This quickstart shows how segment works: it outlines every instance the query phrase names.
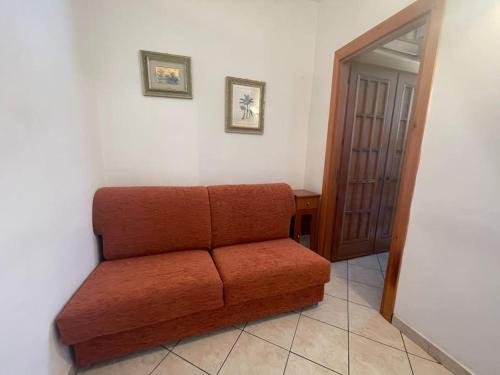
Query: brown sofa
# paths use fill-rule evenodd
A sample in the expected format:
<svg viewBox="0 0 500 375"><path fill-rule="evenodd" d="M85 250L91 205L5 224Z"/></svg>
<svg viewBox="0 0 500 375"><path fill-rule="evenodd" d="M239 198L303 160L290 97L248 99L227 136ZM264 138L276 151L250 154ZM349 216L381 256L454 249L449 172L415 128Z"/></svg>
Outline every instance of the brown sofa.
<svg viewBox="0 0 500 375"><path fill-rule="evenodd" d="M290 221L295 209L292 192L287 184L265 184L261 185L233 185L202 187L149 187L103 188L95 193L93 208L94 233L102 237L103 260L89 276L57 317L56 322L62 341L74 347L76 365L82 366L201 333L220 327L236 324L316 303L322 300L324 283L329 282L330 266L328 261L288 238Z"/></svg>

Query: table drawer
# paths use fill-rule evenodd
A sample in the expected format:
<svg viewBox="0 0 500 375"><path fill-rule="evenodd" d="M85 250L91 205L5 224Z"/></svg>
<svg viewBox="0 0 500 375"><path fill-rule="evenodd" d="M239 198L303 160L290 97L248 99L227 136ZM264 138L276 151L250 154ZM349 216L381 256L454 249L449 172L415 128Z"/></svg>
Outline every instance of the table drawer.
<svg viewBox="0 0 500 375"><path fill-rule="evenodd" d="M310 209L317 208L318 206L318 198L298 198L296 202L297 210Z"/></svg>

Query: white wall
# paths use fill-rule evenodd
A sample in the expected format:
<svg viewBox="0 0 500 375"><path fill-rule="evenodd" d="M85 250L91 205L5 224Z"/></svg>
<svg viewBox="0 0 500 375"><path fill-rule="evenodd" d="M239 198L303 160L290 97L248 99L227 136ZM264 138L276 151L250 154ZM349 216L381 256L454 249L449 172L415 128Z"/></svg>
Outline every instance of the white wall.
<svg viewBox="0 0 500 375"><path fill-rule="evenodd" d="M500 346L500 236L500 202L497 197L500 183L500 106L500 54L497 47L500 43L500 5L497 0L482 0L478 2L463 0L451 0L447 3L434 83L408 233L395 310L397 316L479 375L496 375L500 366L500 360L495 350ZM378 2L359 0L350 2L324 0L320 4L312 101L309 128L305 187L321 191L333 55L334 51L379 22L406 6L411 1L397 0Z"/></svg>
<svg viewBox="0 0 500 375"><path fill-rule="evenodd" d="M31 1L0 1L0 41L2 56L0 75L0 199L0 373L7 375L67 375L70 363L67 347L58 344L53 325L54 317L95 265L97 260L96 246L91 226L91 203L94 190L100 183L100 157L92 105L87 101L88 89L82 79L72 37L72 17L64 1L55 0Z"/></svg>
<svg viewBox="0 0 500 375"><path fill-rule="evenodd" d="M483 0L477 2L454 0L447 3L433 89L413 203L398 292L395 312L397 316L479 375L497 375L500 370L500 359L497 352L500 345L500 202L498 196L500 181L500 51L500 3L496 0Z"/></svg>
<svg viewBox="0 0 500 375"><path fill-rule="evenodd" d="M251 1L153 0L146 2L132 0L78 1L77 12L83 16L79 27L81 39L86 43L84 53L88 76L93 82L96 91L106 185L205 184L285 181L296 187L303 187L308 116L311 91L318 3L310 0L259 0ZM140 68L138 53L140 49L186 55L192 57L193 100L147 97L142 96ZM224 87L226 75L266 81L265 131L263 136L224 133Z"/></svg>

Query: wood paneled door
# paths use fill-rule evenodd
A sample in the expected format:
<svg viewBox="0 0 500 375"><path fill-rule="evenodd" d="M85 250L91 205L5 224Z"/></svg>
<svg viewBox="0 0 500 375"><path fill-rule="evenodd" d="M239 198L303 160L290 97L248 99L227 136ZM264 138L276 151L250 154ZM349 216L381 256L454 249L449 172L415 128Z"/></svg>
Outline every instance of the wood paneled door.
<svg viewBox="0 0 500 375"><path fill-rule="evenodd" d="M391 132L386 161L383 186L379 212L377 222L376 238L374 248L375 252L383 252L389 249L391 238L401 172L409 125L413 101L415 93L417 76L415 74L400 72L398 78L398 84L396 92L394 111L392 118Z"/></svg>
<svg viewBox="0 0 500 375"><path fill-rule="evenodd" d="M349 78L344 134L340 167L338 171L339 185L334 235L333 259L344 259L387 250L392 232L392 223L403 154L416 77L415 75L368 64L352 63Z"/></svg>

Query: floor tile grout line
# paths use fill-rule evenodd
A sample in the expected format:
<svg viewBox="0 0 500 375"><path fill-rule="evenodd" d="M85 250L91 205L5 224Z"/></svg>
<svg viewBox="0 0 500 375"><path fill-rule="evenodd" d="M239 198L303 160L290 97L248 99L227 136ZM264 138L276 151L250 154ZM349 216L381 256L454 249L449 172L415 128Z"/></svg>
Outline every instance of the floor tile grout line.
<svg viewBox="0 0 500 375"><path fill-rule="evenodd" d="M356 263L357 262L349 262L348 260L348 264L349 264L363 268L367 269L376 270L380 270L380 264L377 256L377 268L373 267L364 266L364 265ZM356 259L362 259L360 258L353 258Z"/></svg>
<svg viewBox="0 0 500 375"><path fill-rule="evenodd" d="M380 271L380 267L379 263L377 263L377 267L376 268L374 267L369 267L354 263L349 264L352 266L359 267L365 269L376 271Z"/></svg>
<svg viewBox="0 0 500 375"><path fill-rule="evenodd" d="M173 351L173 350L181 340L176 340L175 344L172 347L172 349L170 349L165 345L167 344L161 344L160 346L164 348L170 352Z"/></svg>
<svg viewBox="0 0 500 375"><path fill-rule="evenodd" d="M295 337L297 331L301 316L302 316L302 311L303 309L301 307L294 332L294 334L291 342L286 361L283 371L283 375L285 375L286 370L290 355L293 345Z"/></svg>
<svg viewBox="0 0 500 375"><path fill-rule="evenodd" d="M300 354L293 351L290 351L290 353L302 358L303 359L313 363L319 366L335 373L336 374L343 375L345 375L341 373L326 366L320 363L310 359Z"/></svg>
<svg viewBox="0 0 500 375"><path fill-rule="evenodd" d="M375 288L383 289L383 286L377 286L370 284L369 284L355 280L349 280L352 282ZM348 278L344 278L339 276L334 276L332 277L340 278L344 280L348 280ZM369 270L376 271L381 271L379 270L371 269Z"/></svg>
<svg viewBox="0 0 500 375"><path fill-rule="evenodd" d="M343 300L344 301L348 301L347 298L342 298L335 295L331 294L327 292L324 292L324 294L328 295L328 296Z"/></svg>
<svg viewBox="0 0 500 375"><path fill-rule="evenodd" d="M426 361L442 365L442 363L438 361L438 360L431 356L432 359L424 358L423 356L407 351L408 355L410 355ZM406 346L403 338L403 342L406 348ZM431 355L427 353L429 356Z"/></svg>
<svg viewBox="0 0 500 375"><path fill-rule="evenodd" d="M241 328L235 326L231 326L241 331L243 331L247 332L246 330L246 326L247 326L249 322L245 322L243 325L243 327Z"/></svg>
<svg viewBox="0 0 500 375"><path fill-rule="evenodd" d="M383 274L384 272L384 268L383 270L382 264L379 257L378 258L378 253L377 255L377 259L379 264L380 270ZM388 252L387 250L387 254L389 254ZM379 253L382 254L384 253Z"/></svg>
<svg viewBox="0 0 500 375"><path fill-rule="evenodd" d="M364 269L375 270L380 271L380 264L378 258L377 259L377 268L373 267L370 267L359 264L353 262L347 263L350 264L352 266L359 267Z"/></svg>
<svg viewBox="0 0 500 375"><path fill-rule="evenodd" d="M436 359L435 358L432 360L410 352L408 352L408 354L423 360L437 364L440 364L444 366L443 364ZM432 355L431 357L433 358Z"/></svg>
<svg viewBox="0 0 500 375"><path fill-rule="evenodd" d="M156 370L163 362L168 356L168 355L172 352L167 349L167 353L166 354L158 363L149 373L148 375L149 375L153 374Z"/></svg>
<svg viewBox="0 0 500 375"><path fill-rule="evenodd" d="M406 345L405 341L404 340L402 332L400 331L401 338L403 342L403 344L405 348L406 354L410 368L412 375L414 375L414 373L411 362L408 351Z"/></svg>
<svg viewBox="0 0 500 375"><path fill-rule="evenodd" d="M247 330L245 329L248 322L245 324L244 330L237 327L233 326L232 327L248 334L254 337L264 341L273 345L288 352L291 350L280 345L261 337L254 333L249 331L245 331ZM296 314L300 316L301 312L297 313ZM294 310L289 313L295 313L295 311ZM292 340L292 345L293 343L293 338ZM295 338L295 334L294 332L294 336ZM299 309L302 310L302 309L303 308Z"/></svg>
<svg viewBox="0 0 500 375"><path fill-rule="evenodd" d="M244 331L248 323L249 322L245 322L243 325L243 328L239 328L239 327L235 325L230 325L225 327L231 327L241 331Z"/></svg>
<svg viewBox="0 0 500 375"><path fill-rule="evenodd" d="M190 361L178 354L172 351L171 353L176 356L188 363L195 367L201 371L209 375L210 375L210 373L197 365Z"/></svg>
<svg viewBox="0 0 500 375"><path fill-rule="evenodd" d="M234 325L230 325L226 327L232 327L241 331L245 331L245 332L250 333L249 331L246 331L246 327L250 322L256 322L262 320L267 320L267 318L276 317L280 315L283 315L290 314L294 313L298 315L300 314L300 310L299 312L296 312L296 310L289 310L291 311L280 312L282 313L273 314L273 315L251 321L246 322L243 324L243 328L240 328ZM302 310L302 308L299 309Z"/></svg>
<svg viewBox="0 0 500 375"><path fill-rule="evenodd" d="M398 348L388 344L382 342L371 338L355 332L351 331L348 332L359 337L361 337L371 341L385 346L392 349L397 350L401 352L405 352L405 350Z"/></svg>
<svg viewBox="0 0 500 375"><path fill-rule="evenodd" d="M329 296L346 302L353 303L353 304L368 308L373 309L373 310L378 311L377 309L376 309L372 306L362 304L362 303L351 301L348 300L325 292L325 294Z"/></svg>
<svg viewBox="0 0 500 375"><path fill-rule="evenodd" d="M283 347L282 346L272 342L257 335L253 333L248 331L243 331L246 333L258 339L262 340L279 348L288 352L290 350Z"/></svg>
<svg viewBox="0 0 500 375"><path fill-rule="evenodd" d="M385 346L399 351L405 352L405 350L398 348L382 342L369 337L363 335L353 331L349 331L345 329L330 323L305 315L303 316L310 319L311 319L341 330L345 332L351 333L357 336L367 339L371 341Z"/></svg>
<svg viewBox="0 0 500 375"><path fill-rule="evenodd" d="M352 283L359 284L363 286L378 289L383 289L383 286L376 286L371 284L367 284L367 283L354 280L350 279L349 280ZM346 280L347 282L347 279L345 279Z"/></svg>
<svg viewBox="0 0 500 375"><path fill-rule="evenodd" d="M382 267L380 261L379 257L378 256L377 254L377 260L379 267L380 271L383 273Z"/></svg>
<svg viewBox="0 0 500 375"><path fill-rule="evenodd" d="M352 304L356 305L373 310L380 314L379 308L374 308L373 306L365 305L361 303L353 301L346 301ZM379 304L381 303L381 299L380 299ZM379 297L381 298L383 296Z"/></svg>
<svg viewBox="0 0 500 375"><path fill-rule="evenodd" d="M234 348L234 347L240 338L243 332L244 332L244 328L247 327L245 326L249 322L245 323L243 330L241 330L237 338L233 344L229 352L223 362L221 366L217 372L217 375L219 374L226 362L231 353Z"/></svg>

